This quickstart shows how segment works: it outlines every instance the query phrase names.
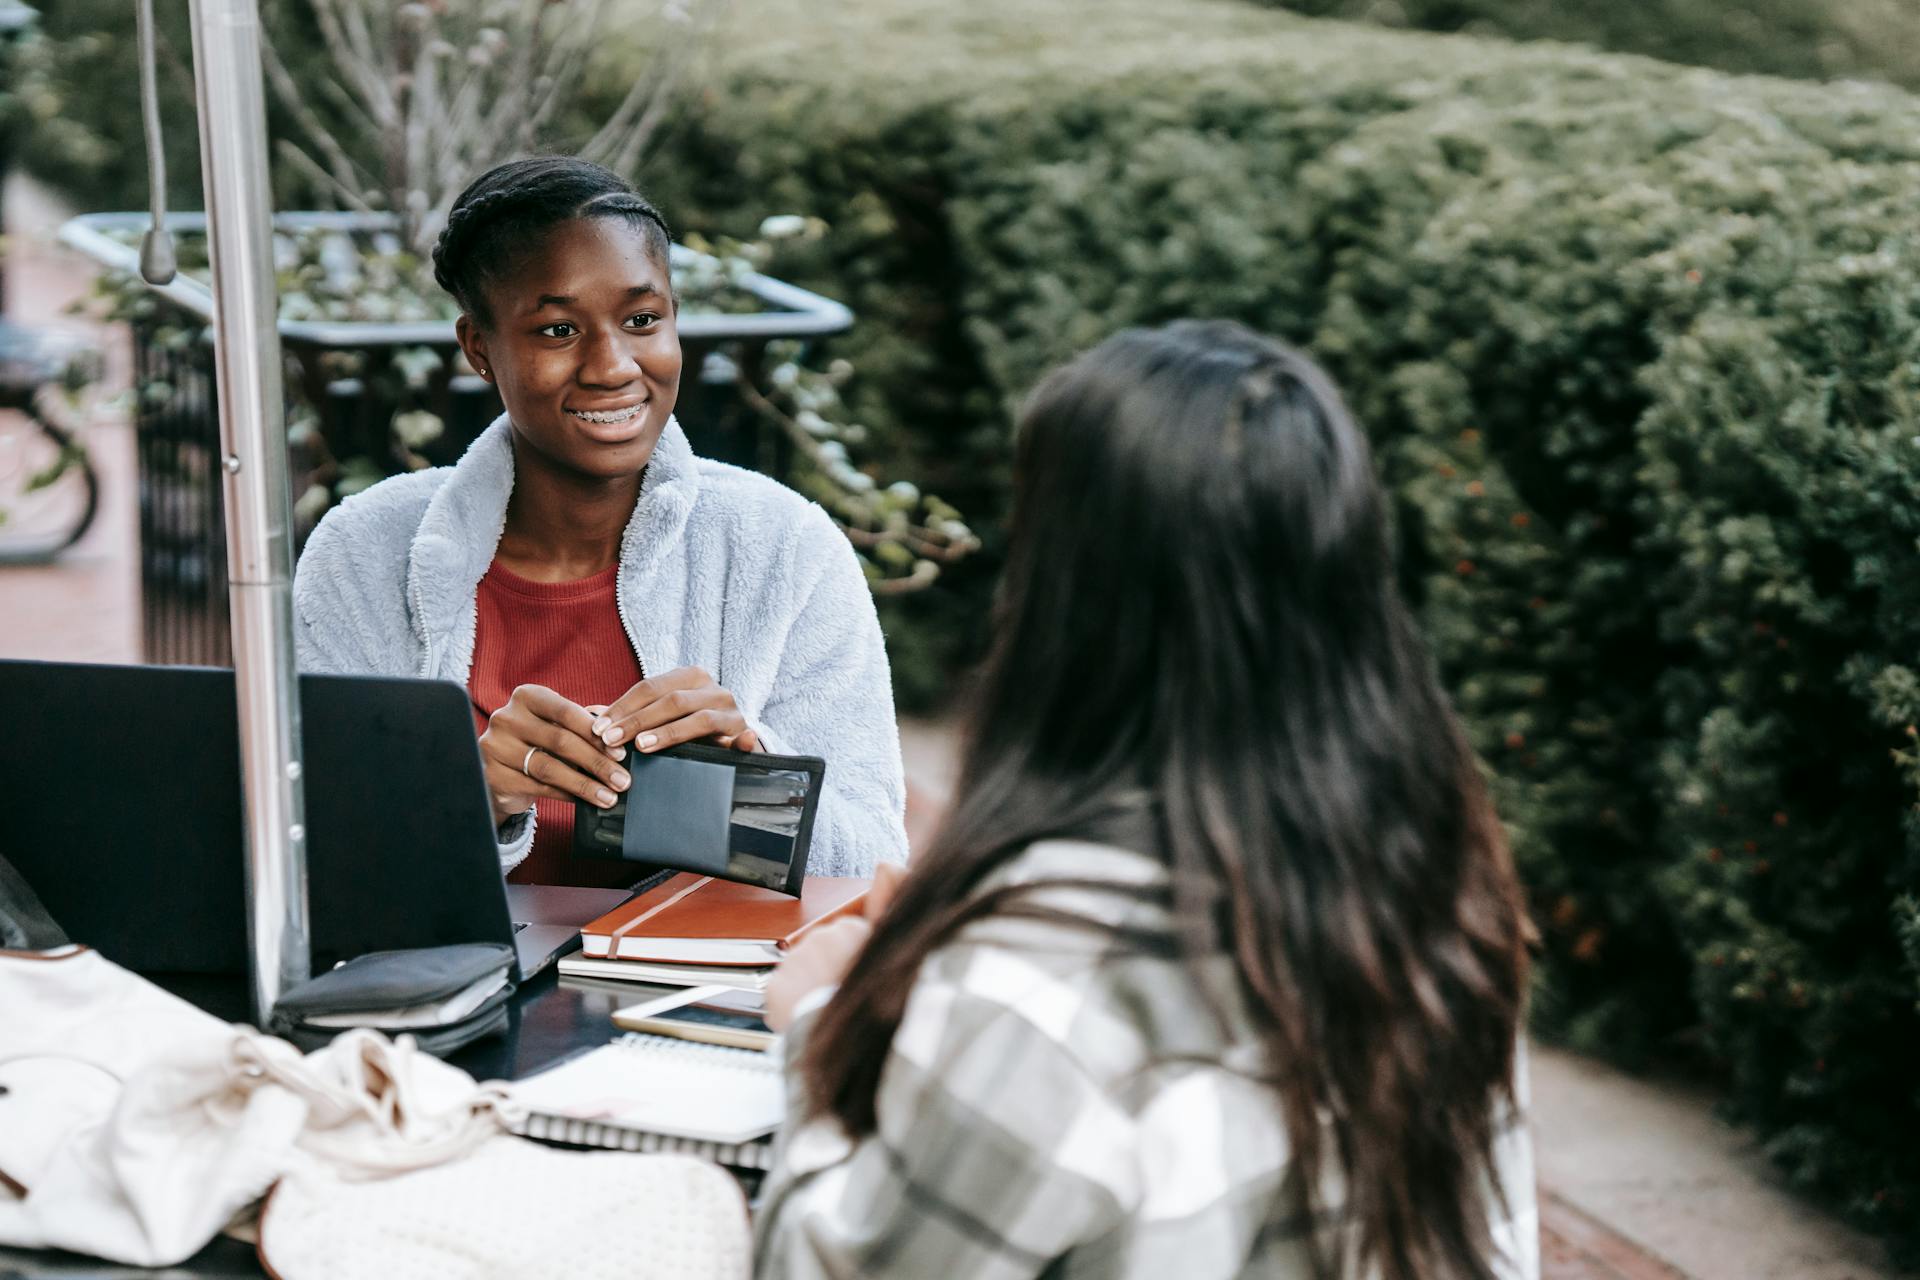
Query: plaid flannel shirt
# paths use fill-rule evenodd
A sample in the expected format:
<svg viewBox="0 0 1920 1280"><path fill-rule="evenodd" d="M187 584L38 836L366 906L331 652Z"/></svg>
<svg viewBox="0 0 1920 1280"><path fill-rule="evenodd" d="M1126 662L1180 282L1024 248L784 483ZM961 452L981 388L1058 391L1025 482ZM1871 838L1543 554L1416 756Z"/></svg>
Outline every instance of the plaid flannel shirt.
<svg viewBox="0 0 1920 1280"><path fill-rule="evenodd" d="M782 1139L756 1222L756 1273L764 1280L840 1277L1278 1278L1311 1277L1307 1244L1343 1227L1307 1215L1290 1163L1288 1136L1270 1092L1254 1080L1263 1058L1227 955L1201 964L1144 955L1092 930L1000 917L977 923L928 958L916 982L879 1082L876 1133L854 1143L831 1118L797 1116ZM1505 1201L1489 1189L1487 1208L1508 1280L1537 1280L1538 1241L1530 1145L1520 1117L1509 1115L1497 1153ZM1050 841L1030 848L994 881L1077 879L1163 887L1165 870L1137 854L1098 845ZM1034 900L1104 922L1165 928L1166 908L1116 893L1062 886L1033 890ZM804 1097L794 1066L812 1019L808 1013L787 1036L790 1098Z"/></svg>

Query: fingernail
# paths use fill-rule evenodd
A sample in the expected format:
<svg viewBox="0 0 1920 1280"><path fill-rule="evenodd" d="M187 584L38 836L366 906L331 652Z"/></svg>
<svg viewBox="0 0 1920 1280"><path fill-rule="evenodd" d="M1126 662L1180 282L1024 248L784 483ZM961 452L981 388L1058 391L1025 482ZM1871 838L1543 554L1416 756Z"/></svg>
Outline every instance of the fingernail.
<svg viewBox="0 0 1920 1280"><path fill-rule="evenodd" d="M596 794L596 798L599 804L604 807L609 807L615 802L615 795L611 792L602 787Z"/></svg>
<svg viewBox="0 0 1920 1280"><path fill-rule="evenodd" d="M607 717L602 716L594 720L591 727L591 731L597 735L603 733L608 726L610 722Z"/></svg>
<svg viewBox="0 0 1920 1280"><path fill-rule="evenodd" d="M645 733L640 736L638 740L638 745L643 749L650 749L657 743L657 735L650 733Z"/></svg>
<svg viewBox="0 0 1920 1280"><path fill-rule="evenodd" d="M602 736L609 745L616 744L621 741L624 734L624 730L618 727L612 727L605 731Z"/></svg>
<svg viewBox="0 0 1920 1280"><path fill-rule="evenodd" d="M611 780L613 787L623 790L629 785L629 776L624 770L616 770L613 774Z"/></svg>

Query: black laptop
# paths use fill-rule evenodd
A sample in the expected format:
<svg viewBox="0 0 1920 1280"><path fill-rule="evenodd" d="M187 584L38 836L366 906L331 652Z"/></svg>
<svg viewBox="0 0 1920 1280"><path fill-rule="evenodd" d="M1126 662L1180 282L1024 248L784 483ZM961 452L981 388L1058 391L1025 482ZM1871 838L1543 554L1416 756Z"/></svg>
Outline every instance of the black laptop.
<svg viewBox="0 0 1920 1280"><path fill-rule="evenodd" d="M0 661L0 853L16 866L69 936L137 973L241 975L248 964L235 680L232 670ZM303 674L300 681L313 971L370 951L476 941L513 942L527 976L577 940L578 926L620 902L627 891L504 885L467 692L449 681Z"/></svg>

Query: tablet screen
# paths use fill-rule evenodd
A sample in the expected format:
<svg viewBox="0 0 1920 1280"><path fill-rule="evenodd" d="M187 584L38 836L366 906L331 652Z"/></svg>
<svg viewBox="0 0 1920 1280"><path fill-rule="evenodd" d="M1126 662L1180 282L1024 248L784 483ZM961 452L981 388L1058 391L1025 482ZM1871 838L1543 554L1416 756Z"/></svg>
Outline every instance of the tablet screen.
<svg viewBox="0 0 1920 1280"><path fill-rule="evenodd" d="M773 1034L761 1016L756 1013L718 1008L703 1004L689 1004L649 1015L654 1022L684 1024L693 1026L720 1027L742 1031Z"/></svg>

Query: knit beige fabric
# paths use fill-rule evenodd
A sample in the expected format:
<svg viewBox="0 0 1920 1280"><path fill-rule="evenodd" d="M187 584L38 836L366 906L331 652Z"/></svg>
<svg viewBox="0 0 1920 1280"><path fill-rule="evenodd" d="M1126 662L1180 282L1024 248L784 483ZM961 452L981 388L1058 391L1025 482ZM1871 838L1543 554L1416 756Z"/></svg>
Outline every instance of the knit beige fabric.
<svg viewBox="0 0 1920 1280"><path fill-rule="evenodd" d="M745 1203L735 1180L715 1165L683 1156L555 1151L505 1136L491 1140L467 1159L378 1181L345 1182L321 1172L301 1171L284 1178L267 1201L259 1224L260 1257L279 1280L513 1280L547 1276L583 1280L744 1280L750 1269L749 1228Z"/></svg>

